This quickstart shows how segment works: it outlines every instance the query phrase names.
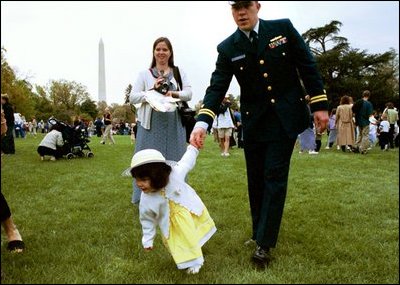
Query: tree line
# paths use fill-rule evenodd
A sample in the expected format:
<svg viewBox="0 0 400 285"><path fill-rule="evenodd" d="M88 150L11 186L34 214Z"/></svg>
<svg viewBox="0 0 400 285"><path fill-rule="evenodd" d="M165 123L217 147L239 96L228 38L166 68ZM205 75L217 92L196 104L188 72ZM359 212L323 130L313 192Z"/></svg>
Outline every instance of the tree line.
<svg viewBox="0 0 400 285"><path fill-rule="evenodd" d="M311 28L302 35L316 59L318 67L322 75L331 109L339 104L340 96L347 95L352 96L354 100L360 98L363 90L368 89L372 94L370 100L378 111L383 110L387 102L392 102L398 106L399 92L399 62L398 55L393 48L382 54L370 54L366 51L351 47L346 37L339 37L341 22L334 20L322 27ZM135 117L135 109L126 103L121 105L114 103L108 106L106 102L96 102L92 100L85 86L78 82L63 80L50 80L46 86L33 85L26 79L17 78L15 71L9 65L6 59L6 49L1 47L1 93L7 93L10 98L10 103L15 107L15 111L24 115L28 120L33 116L40 120L45 120L54 115L59 119L71 123L77 115L86 120L93 120L97 117L102 115L106 107L110 107L113 117L117 120L133 122ZM240 95L235 98L231 94L231 99L237 105ZM125 93L132 88L130 84L125 91Z"/></svg>

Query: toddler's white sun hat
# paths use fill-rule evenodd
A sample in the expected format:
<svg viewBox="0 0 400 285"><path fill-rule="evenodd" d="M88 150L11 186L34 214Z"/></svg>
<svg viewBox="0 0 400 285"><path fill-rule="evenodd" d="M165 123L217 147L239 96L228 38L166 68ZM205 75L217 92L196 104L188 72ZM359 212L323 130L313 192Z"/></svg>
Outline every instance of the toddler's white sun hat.
<svg viewBox="0 0 400 285"><path fill-rule="evenodd" d="M149 163L159 162L163 162L165 163L166 161L165 157L158 151L154 149L146 149L138 152L132 157L131 164L131 168L134 168L141 165Z"/></svg>

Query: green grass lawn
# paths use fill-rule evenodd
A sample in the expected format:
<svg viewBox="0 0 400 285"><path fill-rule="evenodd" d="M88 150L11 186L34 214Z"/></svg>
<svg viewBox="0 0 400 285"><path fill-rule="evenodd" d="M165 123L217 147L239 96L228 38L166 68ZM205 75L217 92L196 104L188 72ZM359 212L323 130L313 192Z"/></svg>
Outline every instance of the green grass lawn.
<svg viewBox="0 0 400 285"><path fill-rule="evenodd" d="M377 147L365 156L324 149L325 141L319 155L299 154L297 146L293 153L287 198L277 248L273 250L274 261L266 271L255 270L250 261L253 248L246 248L243 244L251 235L251 224L243 150L234 148L228 158L221 157L216 143L209 136L205 149L201 151L195 169L189 174L189 181L206 205L217 226L217 232L203 248L205 263L198 275L190 276L176 268L171 256L164 247L158 232L153 252L144 252L141 245L141 230L137 208L131 204L132 183L130 177L122 177L121 173L129 166L133 150L129 136L115 136L116 145L101 145L95 136L90 144L95 157L55 161L40 161L36 149L42 135L37 138L16 139L16 155L2 157L1 186L26 245L24 254L11 254L6 249L7 241L3 231L1 239L1 267L4 275L2 283L231 283L399 283L399 149L383 152Z"/></svg>

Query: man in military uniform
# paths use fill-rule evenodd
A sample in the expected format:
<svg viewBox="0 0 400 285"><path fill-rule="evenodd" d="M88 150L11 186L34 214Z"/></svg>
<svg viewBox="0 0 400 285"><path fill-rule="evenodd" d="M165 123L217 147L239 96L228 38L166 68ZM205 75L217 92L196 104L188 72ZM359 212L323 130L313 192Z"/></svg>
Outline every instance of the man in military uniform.
<svg viewBox="0 0 400 285"><path fill-rule="evenodd" d="M293 26L289 19L267 21L257 18L261 5L256 1L230 1L233 17L238 27L234 33L217 46L218 56L215 70L212 75L210 85L207 89L190 142L199 148L203 147L207 129L212 123L218 108L230 84L234 74L241 88L240 98L244 141L244 148L248 180L248 190L252 220L252 236L250 241L256 241L256 248L252 258L256 264L264 266L270 262L270 249L276 246L286 195L290 161L297 135L307 128L309 121L309 111L303 98L306 92L310 98L310 106L314 116L317 129L321 132L325 129L328 121L328 104L321 77L317 69L315 61L303 39Z"/></svg>

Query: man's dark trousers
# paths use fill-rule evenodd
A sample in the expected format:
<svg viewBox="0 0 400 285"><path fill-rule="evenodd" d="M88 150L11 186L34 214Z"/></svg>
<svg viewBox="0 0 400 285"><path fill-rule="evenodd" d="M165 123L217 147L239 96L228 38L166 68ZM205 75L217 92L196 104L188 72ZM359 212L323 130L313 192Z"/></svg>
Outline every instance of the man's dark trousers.
<svg viewBox="0 0 400 285"><path fill-rule="evenodd" d="M248 191L252 218L253 230L252 240L256 240L257 244L263 248L272 248L276 245L286 197L290 161L296 139L287 138L264 142L253 142L249 143L245 141L244 146L248 180Z"/></svg>

